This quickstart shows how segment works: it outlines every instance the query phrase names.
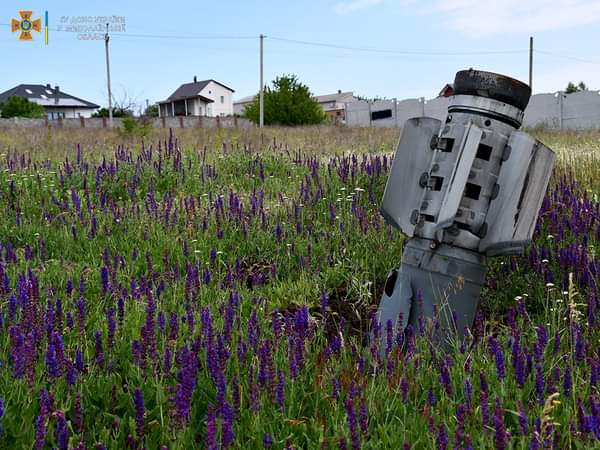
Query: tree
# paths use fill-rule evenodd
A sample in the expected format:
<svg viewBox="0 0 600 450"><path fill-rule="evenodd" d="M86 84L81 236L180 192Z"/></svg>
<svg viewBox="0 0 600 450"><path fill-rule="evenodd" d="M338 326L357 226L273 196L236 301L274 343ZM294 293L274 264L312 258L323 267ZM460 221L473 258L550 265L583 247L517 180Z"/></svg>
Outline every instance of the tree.
<svg viewBox="0 0 600 450"><path fill-rule="evenodd" d="M133 117L133 111L129 109L122 107L116 106L118 107L113 107L112 114L114 118ZM102 107L96 112L92 114L92 117L98 118L99 117L109 117L109 113L108 108Z"/></svg>
<svg viewBox="0 0 600 450"><path fill-rule="evenodd" d="M36 118L42 118L45 114L45 109L40 105L30 101L26 98L17 96L12 96L5 102L0 104L0 117L5 118L19 117Z"/></svg>
<svg viewBox="0 0 600 450"><path fill-rule="evenodd" d="M586 85L583 81L580 81L578 85L576 85L572 82L569 82L565 90L565 93L568 94L576 92L585 91L589 90L588 89Z"/></svg>
<svg viewBox="0 0 600 450"><path fill-rule="evenodd" d="M295 75L284 75L278 77L272 82L273 88L266 87L264 93L264 123L268 125L292 125L315 124L321 123L326 120L326 115L320 105L312 96L308 87L300 82ZM242 115L255 123L259 123L259 96L257 95L252 103L246 106Z"/></svg>
<svg viewBox="0 0 600 450"><path fill-rule="evenodd" d="M149 105L145 110L143 115L149 117L158 117L159 115L159 109L158 105L154 104L156 105Z"/></svg>
<svg viewBox="0 0 600 450"><path fill-rule="evenodd" d="M138 111L142 110L138 107L138 103L133 98L132 99L124 89L120 101L112 96L112 107L113 117L117 118L132 117L134 116L134 111ZM92 117L109 117L109 113L108 108L102 107L97 112L92 115Z"/></svg>

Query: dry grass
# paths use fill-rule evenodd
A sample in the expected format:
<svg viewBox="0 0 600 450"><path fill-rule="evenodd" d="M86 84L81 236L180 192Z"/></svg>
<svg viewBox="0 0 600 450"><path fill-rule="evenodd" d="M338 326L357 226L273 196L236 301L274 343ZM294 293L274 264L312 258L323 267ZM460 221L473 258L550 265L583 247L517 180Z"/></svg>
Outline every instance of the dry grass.
<svg viewBox="0 0 600 450"><path fill-rule="evenodd" d="M224 146L229 150L244 149L258 152L281 151L295 152L301 149L304 155L327 155L345 153L388 153L394 151L400 132L396 129L372 128L343 128L327 126L306 127L270 127L263 130L255 129L174 129L173 131L181 147L187 150L200 150L204 148L220 151ZM116 130L65 129L59 130L50 128L20 129L0 129L0 155L16 151L27 155L36 160L62 160L66 157L73 158L78 143L89 159L98 159L111 154L119 144L136 151L142 141L155 144L159 141L164 142L168 137L169 129L153 129L148 136L128 135ZM528 131L543 142L557 153L557 166L562 173L576 171L579 182L591 189L597 189L592 180L600 180L600 131L553 131L533 129Z"/></svg>

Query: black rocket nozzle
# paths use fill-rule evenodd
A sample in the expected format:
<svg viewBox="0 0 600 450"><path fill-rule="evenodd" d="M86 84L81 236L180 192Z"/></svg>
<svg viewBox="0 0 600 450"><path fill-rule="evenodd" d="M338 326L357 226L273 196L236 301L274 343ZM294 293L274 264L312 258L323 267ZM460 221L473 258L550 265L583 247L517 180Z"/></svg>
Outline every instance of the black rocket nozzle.
<svg viewBox="0 0 600 450"><path fill-rule="evenodd" d="M531 94L531 88L526 84L513 78L503 75L491 72L470 69L457 72L454 81L454 95L468 95L484 97L500 101L511 105L521 110L525 109L529 101Z"/></svg>

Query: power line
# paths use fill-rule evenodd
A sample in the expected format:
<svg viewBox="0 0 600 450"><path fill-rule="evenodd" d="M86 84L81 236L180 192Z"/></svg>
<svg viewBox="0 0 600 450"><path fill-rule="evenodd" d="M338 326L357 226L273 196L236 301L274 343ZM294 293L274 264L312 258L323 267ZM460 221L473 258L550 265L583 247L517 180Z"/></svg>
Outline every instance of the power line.
<svg viewBox="0 0 600 450"><path fill-rule="evenodd" d="M311 41L287 38L276 36L265 35L264 37L273 41L301 45L367 53L428 56L453 56L486 55L516 54L528 52L528 50L499 50L465 51L427 50L389 49L371 47L358 47L332 43ZM247 35L212 35L208 34L198 35L160 34L151 34L129 33L116 33L112 35L113 38L126 40L130 38L134 39L171 40L255 40L259 36ZM556 57L585 63L596 64L600 64L600 61L590 60L576 56L558 53L542 50L534 49L533 52ZM59 33L77 33L63 29L50 28L51 31ZM0 26L10 27L9 23L0 23Z"/></svg>
<svg viewBox="0 0 600 450"><path fill-rule="evenodd" d="M538 53L557 57L586 63L595 64L600 64L600 61L597 61L589 60L573 56L561 54L540 50L533 49L535 50L533 51Z"/></svg>
<svg viewBox="0 0 600 450"><path fill-rule="evenodd" d="M383 49L368 47L356 47L334 44L293 39L271 36L265 36L266 38L278 41L297 44L323 47L347 50L364 52L385 53L391 54L414 55L445 56L443 55L474 55L497 54L512 54L525 52L528 50L510 50L488 51L467 51L461 52L417 50L405 50Z"/></svg>
<svg viewBox="0 0 600 450"><path fill-rule="evenodd" d="M205 35L201 36L197 35L164 35L142 34L120 33L112 36L118 36L138 38L159 39L180 39L187 40L191 39L198 40L202 40L204 39L209 40L213 39L218 40L240 40L257 39L257 36L246 36L224 35ZM63 30L64 32L68 31Z"/></svg>

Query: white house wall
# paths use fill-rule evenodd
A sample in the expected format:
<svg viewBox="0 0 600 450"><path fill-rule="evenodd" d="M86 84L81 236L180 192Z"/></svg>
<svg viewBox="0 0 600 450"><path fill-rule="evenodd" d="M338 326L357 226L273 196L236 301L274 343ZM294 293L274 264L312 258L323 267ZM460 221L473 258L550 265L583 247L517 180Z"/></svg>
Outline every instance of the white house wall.
<svg viewBox="0 0 600 450"><path fill-rule="evenodd" d="M215 102L209 104L207 110L208 110L207 115L212 117L233 115L233 93L228 89L212 81L198 94L211 99ZM221 96L223 96L223 101L221 104Z"/></svg>
<svg viewBox="0 0 600 450"><path fill-rule="evenodd" d="M46 107L45 110L46 114L53 112L60 112L65 114L65 118L80 118L78 117L90 118L95 109L83 108L58 108Z"/></svg>

